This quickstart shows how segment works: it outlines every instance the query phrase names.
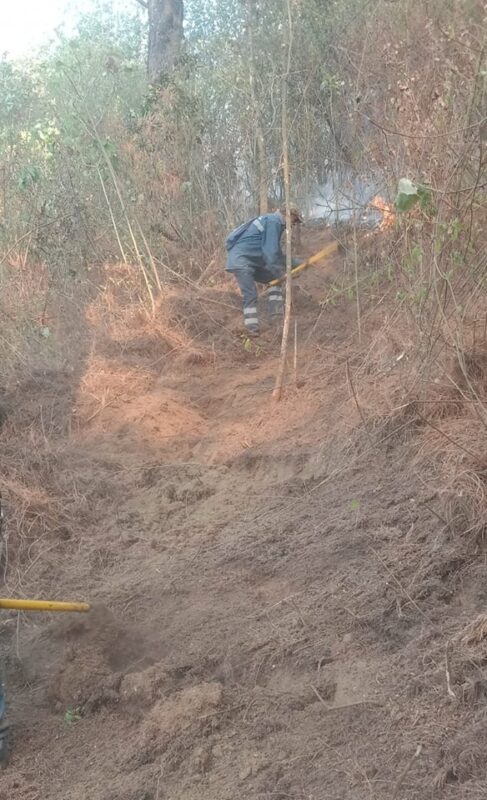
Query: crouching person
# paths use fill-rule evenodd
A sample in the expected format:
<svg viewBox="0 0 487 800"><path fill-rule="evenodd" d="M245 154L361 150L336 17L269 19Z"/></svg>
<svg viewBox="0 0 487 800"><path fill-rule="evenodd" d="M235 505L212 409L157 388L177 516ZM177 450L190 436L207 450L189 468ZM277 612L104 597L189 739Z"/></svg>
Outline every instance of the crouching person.
<svg viewBox="0 0 487 800"><path fill-rule="evenodd" d="M232 231L228 236L225 243L228 253L226 270L234 275L239 287L243 301L244 324L248 334L256 337L259 333L259 322L257 308L257 290L256 283L267 284L284 276L286 260L281 247L281 238L286 225L284 212L278 211L251 219ZM270 318L275 319L283 314L283 294L280 286L269 286L266 293ZM293 226L302 223L302 217L297 207L291 206L291 222ZM293 267L300 263L299 259L293 259Z"/></svg>

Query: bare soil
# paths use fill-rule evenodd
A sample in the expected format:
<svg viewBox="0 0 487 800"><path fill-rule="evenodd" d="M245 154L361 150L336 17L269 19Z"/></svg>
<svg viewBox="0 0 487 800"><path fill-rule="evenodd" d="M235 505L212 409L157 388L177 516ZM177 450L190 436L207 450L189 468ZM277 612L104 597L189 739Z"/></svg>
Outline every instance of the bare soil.
<svg viewBox="0 0 487 800"><path fill-rule="evenodd" d="M481 544L464 537L443 518L435 473L417 462L424 430L411 419L386 415L382 397L399 398L405 334L389 329L365 394L355 397L349 379L371 342L379 341L386 311L364 308L362 350L351 344L356 315L355 302L342 294L333 305L318 305L344 267L339 257L301 277L295 300L298 323L298 370L295 382L291 362L285 398L278 406L270 400L280 343L272 328L248 351L238 334L239 317L232 285L215 288L204 359L184 350L161 360L145 350L99 341L75 365L59 367L11 390L4 435L9 443L15 431L37 494L23 521L26 538L41 513L56 515L43 540L33 539L29 558L8 571L6 593L91 600L94 610L85 617L6 615L0 627L0 643L5 654L13 741L11 764L0 777L0 800L234 800L238 798L321 800L416 800L487 797L487 733L484 630L463 634L485 608L487 567ZM11 506L24 507L14 493L15 471L10 467ZM10 558L29 549L11 537ZM318 249L323 233L308 235L308 250Z"/></svg>

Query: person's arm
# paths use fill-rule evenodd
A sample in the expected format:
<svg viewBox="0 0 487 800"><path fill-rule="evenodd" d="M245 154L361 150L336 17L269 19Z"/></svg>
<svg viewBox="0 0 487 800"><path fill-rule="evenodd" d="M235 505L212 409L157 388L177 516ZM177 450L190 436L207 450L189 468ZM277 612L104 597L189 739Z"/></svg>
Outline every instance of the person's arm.
<svg viewBox="0 0 487 800"><path fill-rule="evenodd" d="M264 259L267 267L272 270L277 268L280 273L286 267L286 258L281 247L281 239L283 231L282 225L279 221L267 220L266 228L264 234L262 247ZM301 264L304 258L292 258L292 266L293 268Z"/></svg>
<svg viewBox="0 0 487 800"><path fill-rule="evenodd" d="M282 269L285 265L285 257L282 251L280 242L282 233L282 225L278 219L267 219L263 236L262 247L262 251L265 263L268 268L272 270L277 268Z"/></svg>

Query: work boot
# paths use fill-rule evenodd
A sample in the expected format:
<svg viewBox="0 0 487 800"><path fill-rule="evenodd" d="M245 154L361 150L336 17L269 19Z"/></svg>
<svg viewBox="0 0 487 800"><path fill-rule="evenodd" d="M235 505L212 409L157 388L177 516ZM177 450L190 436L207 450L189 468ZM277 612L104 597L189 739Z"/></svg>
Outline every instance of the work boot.
<svg viewBox="0 0 487 800"><path fill-rule="evenodd" d="M244 315L244 322L246 331L249 336L259 336L259 323L257 313L257 306L252 306L250 307L244 307L243 311Z"/></svg>
<svg viewBox="0 0 487 800"><path fill-rule="evenodd" d="M258 326L245 326L245 329L247 337L252 338L257 338L260 334L260 330Z"/></svg>
<svg viewBox="0 0 487 800"><path fill-rule="evenodd" d="M270 286L267 291L267 295L268 309L270 318L274 320L283 315L283 309L284 307L282 289L278 286Z"/></svg>

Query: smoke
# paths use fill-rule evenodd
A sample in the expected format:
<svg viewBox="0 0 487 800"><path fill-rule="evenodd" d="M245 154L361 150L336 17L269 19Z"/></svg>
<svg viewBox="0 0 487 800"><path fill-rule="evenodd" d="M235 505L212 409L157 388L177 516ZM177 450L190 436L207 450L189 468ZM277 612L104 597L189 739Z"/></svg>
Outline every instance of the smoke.
<svg viewBox="0 0 487 800"><path fill-rule="evenodd" d="M391 197L384 176L370 176L366 178L348 173L343 174L332 173L325 183L317 186L304 204L307 208L307 215L310 220L323 220L330 224L338 224L355 220L372 226L380 224L382 216L378 210L369 207L372 199L378 195L387 198Z"/></svg>

